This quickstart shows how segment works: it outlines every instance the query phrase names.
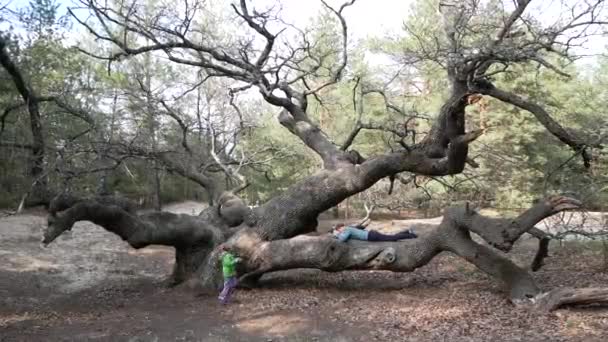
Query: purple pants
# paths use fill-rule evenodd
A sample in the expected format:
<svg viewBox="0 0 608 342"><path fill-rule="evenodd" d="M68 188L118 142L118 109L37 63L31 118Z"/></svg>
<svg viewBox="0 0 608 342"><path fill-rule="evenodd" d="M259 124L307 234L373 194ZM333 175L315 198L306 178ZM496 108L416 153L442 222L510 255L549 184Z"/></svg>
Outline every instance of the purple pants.
<svg viewBox="0 0 608 342"><path fill-rule="evenodd" d="M410 239L417 238L417 235L409 230L402 231L398 233L394 234L383 234L378 232L374 230L370 230L368 234L368 241L396 241L404 239Z"/></svg>
<svg viewBox="0 0 608 342"><path fill-rule="evenodd" d="M218 298L222 304L226 304L229 302L230 298L234 292L237 285L237 278L235 277L229 277L224 279L223 289L222 290L218 297Z"/></svg>

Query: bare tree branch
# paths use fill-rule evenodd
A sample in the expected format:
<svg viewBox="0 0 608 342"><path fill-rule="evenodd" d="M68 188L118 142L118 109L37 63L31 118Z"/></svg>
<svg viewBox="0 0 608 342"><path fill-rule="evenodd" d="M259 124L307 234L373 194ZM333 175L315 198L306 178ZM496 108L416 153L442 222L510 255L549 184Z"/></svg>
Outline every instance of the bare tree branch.
<svg viewBox="0 0 608 342"><path fill-rule="evenodd" d="M342 12L345 8L353 5L356 0L351 0L342 4L338 10L336 10L332 7L327 4L324 0L321 0L322 4L332 12L336 15L340 22L342 30L342 47L339 66L334 72L329 81L318 86L318 87L306 91L304 95L315 94L321 90L326 87L334 84L339 81L346 66L348 61L348 54L347 50L348 44L348 27L346 22L342 14Z"/></svg>

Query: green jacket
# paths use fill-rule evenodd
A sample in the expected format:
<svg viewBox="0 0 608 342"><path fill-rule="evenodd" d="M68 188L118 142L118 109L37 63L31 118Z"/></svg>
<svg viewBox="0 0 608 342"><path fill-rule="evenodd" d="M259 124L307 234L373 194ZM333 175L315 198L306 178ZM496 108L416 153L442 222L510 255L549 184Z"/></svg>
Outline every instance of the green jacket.
<svg viewBox="0 0 608 342"><path fill-rule="evenodd" d="M226 252L222 254L221 258L223 273L224 278L232 277L236 276L236 265L241 259L228 252Z"/></svg>

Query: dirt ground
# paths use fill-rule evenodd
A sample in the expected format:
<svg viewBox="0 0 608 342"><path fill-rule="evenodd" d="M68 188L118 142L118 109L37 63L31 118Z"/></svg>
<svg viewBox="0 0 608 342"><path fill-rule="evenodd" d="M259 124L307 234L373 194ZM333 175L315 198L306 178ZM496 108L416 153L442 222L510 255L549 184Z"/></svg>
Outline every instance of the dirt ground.
<svg viewBox="0 0 608 342"><path fill-rule="evenodd" d="M135 251L116 236L90 223L82 222L47 248L40 246L41 233L45 220L44 212L29 212L22 215L0 218L0 341L376 341L608 341L608 308L593 307L559 310L551 314L542 314L516 308L508 303L498 284L465 262L448 254L440 255L428 265L411 273L371 272L326 273L314 270L293 270L264 276L262 289L236 292L236 303L220 307L215 297L196 297L185 289L168 289L163 281L170 274L173 261L173 249L155 246ZM600 245L584 246L574 241L564 246L552 246L552 255L543 269L535 274L541 286L548 289L558 286L608 286L608 273L603 271L604 261ZM524 264L533 258L532 241L523 241L512 254L513 259ZM200 210L195 202L167 208L172 211L194 213ZM320 229L327 229L331 222L323 221ZM390 222L379 222L379 226L391 228ZM410 223L397 221L392 229Z"/></svg>

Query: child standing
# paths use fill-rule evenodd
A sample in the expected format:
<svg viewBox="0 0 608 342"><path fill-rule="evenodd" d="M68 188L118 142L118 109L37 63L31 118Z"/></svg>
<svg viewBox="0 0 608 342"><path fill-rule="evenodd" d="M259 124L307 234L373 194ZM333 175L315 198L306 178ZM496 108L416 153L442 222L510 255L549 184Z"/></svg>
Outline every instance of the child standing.
<svg viewBox="0 0 608 342"><path fill-rule="evenodd" d="M241 258L236 257L231 253L227 249L225 245L220 245L220 255L224 280L223 288L218 298L222 304L227 304L235 290L237 282L236 264L241 261Z"/></svg>

